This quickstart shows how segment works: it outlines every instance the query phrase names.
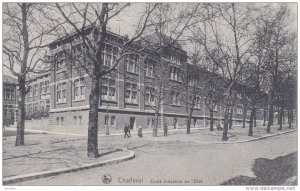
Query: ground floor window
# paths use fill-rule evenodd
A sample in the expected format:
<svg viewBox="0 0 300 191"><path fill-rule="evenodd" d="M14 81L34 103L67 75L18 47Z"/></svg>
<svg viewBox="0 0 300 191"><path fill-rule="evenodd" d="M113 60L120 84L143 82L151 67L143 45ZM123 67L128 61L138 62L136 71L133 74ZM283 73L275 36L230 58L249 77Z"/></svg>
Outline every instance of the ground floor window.
<svg viewBox="0 0 300 191"><path fill-rule="evenodd" d="M105 122L105 126L115 126L116 124L116 118L117 117L113 116L106 115L104 120Z"/></svg>

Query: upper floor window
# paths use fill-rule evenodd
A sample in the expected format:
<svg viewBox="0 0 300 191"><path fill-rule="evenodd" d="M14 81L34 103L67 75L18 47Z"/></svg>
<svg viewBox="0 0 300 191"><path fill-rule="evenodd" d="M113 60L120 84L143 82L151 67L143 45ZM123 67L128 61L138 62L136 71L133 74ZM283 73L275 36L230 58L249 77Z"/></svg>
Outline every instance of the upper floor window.
<svg viewBox="0 0 300 191"><path fill-rule="evenodd" d="M103 100L110 101L116 101L116 80L112 78L108 77L110 78L103 78L102 80L101 93L101 97Z"/></svg>
<svg viewBox="0 0 300 191"><path fill-rule="evenodd" d="M195 108L196 108L200 109L201 107L201 99L198 95L195 99Z"/></svg>
<svg viewBox="0 0 300 191"><path fill-rule="evenodd" d="M56 72L57 71L59 71L65 68L66 66L65 62L66 60L66 51L61 51L55 54Z"/></svg>
<svg viewBox="0 0 300 191"><path fill-rule="evenodd" d="M155 105L155 92L154 88L150 87L145 87L145 101L146 105L153 105L151 106Z"/></svg>
<svg viewBox="0 0 300 191"><path fill-rule="evenodd" d="M237 104L237 112L236 110L237 114L241 114L239 115L243 114L243 105L241 104Z"/></svg>
<svg viewBox="0 0 300 191"><path fill-rule="evenodd" d="M126 71L129 72L138 74L138 55L131 55L127 57L125 61Z"/></svg>
<svg viewBox="0 0 300 191"><path fill-rule="evenodd" d="M62 103L66 102L66 82L61 82L63 83L58 83L57 86L57 101L58 103Z"/></svg>
<svg viewBox="0 0 300 191"><path fill-rule="evenodd" d="M178 64L180 63L180 57L177 53L176 55L176 52L172 52L174 53L171 53L170 58L171 61Z"/></svg>
<svg viewBox="0 0 300 191"><path fill-rule="evenodd" d="M128 103L132 103L136 104L137 102L137 84L135 83L130 82L126 82L125 85L125 102Z"/></svg>
<svg viewBox="0 0 300 191"><path fill-rule="evenodd" d="M179 95L181 93L177 92L171 92L171 97L172 105L180 105L180 102Z"/></svg>
<svg viewBox="0 0 300 191"><path fill-rule="evenodd" d="M148 60L146 63L145 69L146 73L146 76L149 77L154 77L154 62Z"/></svg>
<svg viewBox="0 0 300 191"><path fill-rule="evenodd" d="M85 83L84 78L79 78L81 79L76 79L74 82L74 100L84 100L85 98Z"/></svg>
<svg viewBox="0 0 300 191"><path fill-rule="evenodd" d="M180 77L180 68L172 66L170 68L170 79L177 81L181 80L180 79L179 75Z"/></svg>
<svg viewBox="0 0 300 191"><path fill-rule="evenodd" d="M35 84L33 90L34 97L35 96L39 95L38 94L38 84Z"/></svg>
<svg viewBox="0 0 300 191"><path fill-rule="evenodd" d="M111 46L113 45L107 45L109 44L105 45L104 49L102 53L102 57L103 65L107 66L108 67L114 66L113 65L118 53L118 48L116 47Z"/></svg>
<svg viewBox="0 0 300 191"><path fill-rule="evenodd" d="M15 90L13 89L8 88L4 88L3 91L4 91L3 94L3 98L6 99L14 100L15 96Z"/></svg>
<svg viewBox="0 0 300 191"><path fill-rule="evenodd" d="M40 94L45 94L45 84L46 83L42 82L40 84Z"/></svg>
<svg viewBox="0 0 300 191"><path fill-rule="evenodd" d="M251 110L247 110L247 115L250 116L251 114Z"/></svg>
<svg viewBox="0 0 300 191"><path fill-rule="evenodd" d="M27 87L29 88L29 97L32 97L33 93L33 89L32 86Z"/></svg>
<svg viewBox="0 0 300 191"><path fill-rule="evenodd" d="M49 80L48 80L46 81L45 82L45 93L50 93Z"/></svg>

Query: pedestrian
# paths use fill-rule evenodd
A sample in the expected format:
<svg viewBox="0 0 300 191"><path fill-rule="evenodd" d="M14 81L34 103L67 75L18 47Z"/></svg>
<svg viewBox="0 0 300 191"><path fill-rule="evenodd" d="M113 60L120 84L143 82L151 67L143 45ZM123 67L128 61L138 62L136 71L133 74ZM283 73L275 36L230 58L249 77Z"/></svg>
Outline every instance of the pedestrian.
<svg viewBox="0 0 300 191"><path fill-rule="evenodd" d="M129 127L127 123L125 123L124 130L124 138L126 138L126 135L128 139L129 137L129 133L128 135Z"/></svg>
<svg viewBox="0 0 300 191"><path fill-rule="evenodd" d="M128 134L130 138L131 136L130 130L131 130L129 125L127 123L128 127Z"/></svg>
<svg viewBox="0 0 300 191"><path fill-rule="evenodd" d="M164 132L164 136L167 136L168 132L168 127L166 123L164 123L164 129L163 127Z"/></svg>

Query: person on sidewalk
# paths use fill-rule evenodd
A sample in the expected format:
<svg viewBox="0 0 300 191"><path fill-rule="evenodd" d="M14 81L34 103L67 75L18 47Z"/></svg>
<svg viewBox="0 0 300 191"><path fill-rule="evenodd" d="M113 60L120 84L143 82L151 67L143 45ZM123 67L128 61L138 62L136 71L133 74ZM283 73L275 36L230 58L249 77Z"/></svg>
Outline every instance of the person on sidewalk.
<svg viewBox="0 0 300 191"><path fill-rule="evenodd" d="M164 132L164 136L167 136L168 132L168 127L166 123L164 123L164 129L163 127Z"/></svg>
<svg viewBox="0 0 300 191"><path fill-rule="evenodd" d="M131 136L130 129L131 131L129 124L128 126L128 134L130 138Z"/></svg>
<svg viewBox="0 0 300 191"><path fill-rule="evenodd" d="M126 123L124 127L124 138L126 138L126 135L128 139L129 137L129 130L130 128L128 124Z"/></svg>

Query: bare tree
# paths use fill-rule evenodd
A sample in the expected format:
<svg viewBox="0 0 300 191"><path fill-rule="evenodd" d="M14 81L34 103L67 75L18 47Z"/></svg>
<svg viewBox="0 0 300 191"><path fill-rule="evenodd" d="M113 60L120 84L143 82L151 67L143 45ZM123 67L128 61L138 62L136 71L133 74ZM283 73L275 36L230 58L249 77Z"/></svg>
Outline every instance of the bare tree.
<svg viewBox="0 0 300 191"><path fill-rule="evenodd" d="M153 128L153 136L156 137L159 123L159 116L161 116L161 126L164 122L163 109L165 103L172 101L178 103L181 99L177 98L180 94L178 92L174 92L174 88L180 83L180 75L176 73L177 78L175 83L170 81L170 66L176 66L176 71L180 73L182 66L177 63L178 62L181 64L186 62L185 53L182 49L180 44L178 43L186 30L192 25L197 22L201 22L198 20L194 20L194 18L198 13L201 6L197 3L193 4L181 11L174 11L174 9L180 9L179 5L166 3L164 4L160 4L151 19L155 31L154 35L149 36L143 40L145 42L150 45L148 50L150 55L155 59L153 65L153 78L145 78L145 91L140 91L147 96L151 94L154 100L151 99L151 104L148 103L150 99L146 99L146 103L155 111L155 124ZM173 88L173 95L169 95ZM178 53L174 57L174 52ZM171 59L177 57L175 61Z"/></svg>
<svg viewBox="0 0 300 191"><path fill-rule="evenodd" d="M267 69L269 77L269 118L266 132L270 134L271 127L273 120L274 107L278 93L280 89L280 76L282 72L282 68L284 67L287 60L286 56L286 52L289 44L288 38L289 34L287 26L288 24L287 20L288 16L288 9L285 5L281 5L278 10L274 10L275 13L267 22L271 35L270 49L270 53L266 69Z"/></svg>
<svg viewBox="0 0 300 191"><path fill-rule="evenodd" d="M47 20L43 17L46 5L33 3L5 3L3 6L3 50L5 62L3 66L9 70L11 74L17 77L19 89L18 90L18 108L17 127L16 146L21 146L25 144L24 137L24 133L25 129L24 125L25 119L25 97L29 90L26 83L28 83L27 78L29 76L36 73L41 73L51 69L49 62L48 56L44 55L46 54L47 39L51 34L61 23L61 22L54 26L47 25ZM39 70L37 66L42 66ZM40 20L36 19L40 17Z"/></svg>
<svg viewBox="0 0 300 191"><path fill-rule="evenodd" d="M72 3L62 4L56 3L55 5L58 11L71 28L79 35L80 41L82 44L81 54L86 56L85 62L79 66L84 69L84 71L91 79L91 91L89 97L89 103L90 107L89 112L88 133L87 156L93 158L98 157L98 111L100 87L102 77L112 72L123 58L132 54L143 51L146 47L141 47L133 49L134 45L142 36L146 28L150 24L149 21L150 16L158 4L147 4L143 16L142 14L137 24L137 28L131 38L127 37L122 39L122 41L118 46L117 54L110 66L106 66L102 57L102 55L107 39L107 27L109 22L117 15L129 6L129 3L124 4L112 3L104 3L100 4L96 3L81 3L83 4Z"/></svg>
<svg viewBox="0 0 300 191"><path fill-rule="evenodd" d="M218 17L210 20L201 25L196 26L192 31L195 37L203 46L206 53L209 57L214 65L218 67L218 73L224 77L226 83L225 88L226 88L224 101L225 107L224 122L224 126L222 140L226 142L229 120L229 111L233 104L235 95L235 86L240 80L245 63L250 59L251 55L249 52L251 39L249 35L250 33L250 26L253 21L254 16L250 4L244 5L233 3L224 3L222 4L215 4L214 9L218 12ZM223 34L227 32L227 35L221 35L221 29Z"/></svg>

